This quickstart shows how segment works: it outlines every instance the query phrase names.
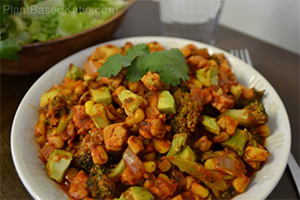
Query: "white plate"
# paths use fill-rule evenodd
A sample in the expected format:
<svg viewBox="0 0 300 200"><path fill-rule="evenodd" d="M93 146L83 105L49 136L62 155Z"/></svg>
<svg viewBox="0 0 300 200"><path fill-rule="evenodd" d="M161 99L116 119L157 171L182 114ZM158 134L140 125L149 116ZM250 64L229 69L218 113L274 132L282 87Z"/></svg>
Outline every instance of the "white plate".
<svg viewBox="0 0 300 200"><path fill-rule="evenodd" d="M105 44L113 44L117 46L123 46L127 40L135 44L156 41L160 43L167 48L178 48L190 43L194 43L197 47L209 49L209 53L224 53L231 63L233 72L234 72L238 81L247 86L256 88L259 90L265 90L265 95L263 101L267 112L269 116L269 125L271 133L267 140L267 149L270 151L271 155L262 170L258 172L244 194L239 195L234 199L265 199L274 188L280 179L286 166L291 143L291 137L290 126L286 110L280 98L274 89L264 77L254 69L242 61L222 50L199 42L184 39L167 37L132 37L111 41L90 47L75 54L65 59L58 63L42 75L31 87L24 97L17 110L13 123L11 137L11 147L14 164L21 179L26 188L34 199L68 199L67 195L63 192L57 184L48 177L42 163L38 158L38 151L39 147L34 140L34 127L38 119L38 113L40 97L46 90L50 89L53 84L60 84L71 62L78 66L83 66L88 56L94 51L97 46Z"/></svg>

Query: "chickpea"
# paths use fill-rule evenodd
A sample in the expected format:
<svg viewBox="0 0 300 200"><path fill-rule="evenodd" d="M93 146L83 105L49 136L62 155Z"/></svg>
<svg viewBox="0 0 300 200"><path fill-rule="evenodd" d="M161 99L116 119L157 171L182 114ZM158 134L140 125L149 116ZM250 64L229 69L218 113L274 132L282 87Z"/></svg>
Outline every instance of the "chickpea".
<svg viewBox="0 0 300 200"><path fill-rule="evenodd" d="M138 123L142 121L143 121L144 117L145 119L145 114L143 110L140 108L138 108L134 113L134 115L132 117L130 116L126 118L126 123L129 127L133 126L133 125Z"/></svg>
<svg viewBox="0 0 300 200"><path fill-rule="evenodd" d="M220 134L213 137L213 141L216 143L221 143L228 140L229 139L229 135L225 132L223 130Z"/></svg>
<svg viewBox="0 0 300 200"><path fill-rule="evenodd" d="M142 151L143 151L144 147L142 141L139 137L134 136L130 136L127 142L131 150L136 154L137 154Z"/></svg>
<svg viewBox="0 0 300 200"><path fill-rule="evenodd" d="M103 145L98 145L94 144L90 146L91 150L92 159L94 163L100 165L106 163L108 159L108 156L105 150L102 146Z"/></svg>
<svg viewBox="0 0 300 200"><path fill-rule="evenodd" d="M128 82L128 86L129 90L135 93L136 93L141 85L142 84L138 81L134 82Z"/></svg>
<svg viewBox="0 0 300 200"><path fill-rule="evenodd" d="M240 193L244 192L248 185L250 181L250 179L248 177L244 176L243 177L239 177L233 180L233 186L237 192L238 191Z"/></svg>
<svg viewBox="0 0 300 200"><path fill-rule="evenodd" d="M56 135L51 135L48 137L48 141L50 145L55 147L55 148L59 149L63 148L64 144L64 140L62 139L60 135L54 134Z"/></svg>

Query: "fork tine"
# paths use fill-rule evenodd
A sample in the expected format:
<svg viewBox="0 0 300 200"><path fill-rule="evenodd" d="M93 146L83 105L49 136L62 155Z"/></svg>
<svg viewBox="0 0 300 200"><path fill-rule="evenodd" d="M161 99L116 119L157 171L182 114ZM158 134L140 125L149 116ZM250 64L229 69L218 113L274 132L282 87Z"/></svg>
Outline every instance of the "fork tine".
<svg viewBox="0 0 300 200"><path fill-rule="evenodd" d="M230 49L229 53L230 51L230 54L234 55L234 50L232 49Z"/></svg>
<svg viewBox="0 0 300 200"><path fill-rule="evenodd" d="M253 66L250 55L248 49L244 49L244 50L246 61L250 66Z"/></svg>
<svg viewBox="0 0 300 200"><path fill-rule="evenodd" d="M244 53L244 49L239 49L240 57L240 59L246 62L247 62L245 59Z"/></svg>
<svg viewBox="0 0 300 200"><path fill-rule="evenodd" d="M236 49L234 50L235 54L234 55L239 58L240 58L239 54L238 49Z"/></svg>

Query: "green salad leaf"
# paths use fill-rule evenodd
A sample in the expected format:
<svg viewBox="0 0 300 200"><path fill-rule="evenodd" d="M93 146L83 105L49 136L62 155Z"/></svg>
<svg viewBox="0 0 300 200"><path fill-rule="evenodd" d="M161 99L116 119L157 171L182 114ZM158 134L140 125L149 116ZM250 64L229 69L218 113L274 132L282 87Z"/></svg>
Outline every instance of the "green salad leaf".
<svg viewBox="0 0 300 200"><path fill-rule="evenodd" d="M8 39L0 41L0 57L4 59L16 60L20 59L19 58L17 54L18 51L21 50L21 46L18 44L17 40L12 38L8 38Z"/></svg>
<svg viewBox="0 0 300 200"><path fill-rule="evenodd" d="M0 10L1 30L0 28L2 48L8 45L10 51L6 53L1 53L1 58L12 58L16 59L17 51L20 51L20 45L29 43L46 41L61 37L70 35L81 32L104 22L117 13L127 5L129 1L123 0L1 0ZM18 43L18 48L11 48L11 44L15 44ZM3 42L7 39L11 39L5 42ZM15 55L13 56L6 56L8 55Z"/></svg>

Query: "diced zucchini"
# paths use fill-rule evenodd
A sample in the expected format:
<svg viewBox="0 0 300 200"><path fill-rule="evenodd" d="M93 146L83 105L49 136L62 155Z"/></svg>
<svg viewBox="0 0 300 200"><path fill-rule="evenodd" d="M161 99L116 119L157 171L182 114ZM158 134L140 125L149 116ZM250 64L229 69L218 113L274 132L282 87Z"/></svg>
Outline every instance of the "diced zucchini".
<svg viewBox="0 0 300 200"><path fill-rule="evenodd" d="M112 98L108 87L104 86L96 89L91 89L90 92L92 97L92 101L98 103L106 103L108 105L112 103Z"/></svg>
<svg viewBox="0 0 300 200"><path fill-rule="evenodd" d="M176 112L176 107L174 98L170 92L168 91L164 91L160 93L159 98L158 104L158 108L162 113L169 114L175 114Z"/></svg>
<svg viewBox="0 0 300 200"><path fill-rule="evenodd" d="M63 179L64 175L66 172L71 162L72 158L72 153L62 150L55 149L49 157L46 166L46 170L48 174L49 177L59 182L61 182Z"/></svg>
<svg viewBox="0 0 300 200"><path fill-rule="evenodd" d="M129 116L133 116L134 111L138 108L143 104L146 104L146 100L140 96L128 90L122 90L118 95L118 97L122 104L122 106L125 110L126 114Z"/></svg>
<svg viewBox="0 0 300 200"><path fill-rule="evenodd" d="M84 70L72 64L71 64L68 71L67 70L66 77L71 79L73 80L76 80L83 79L84 71Z"/></svg>
<svg viewBox="0 0 300 200"><path fill-rule="evenodd" d="M109 125L110 123L109 119L108 119L106 114L105 107L103 104L96 104L94 105L93 105L90 116L92 119L97 128L103 128Z"/></svg>
<svg viewBox="0 0 300 200"><path fill-rule="evenodd" d="M129 200L154 200L154 198L150 192L146 189L143 187L137 186L133 186L121 194L120 199Z"/></svg>
<svg viewBox="0 0 300 200"><path fill-rule="evenodd" d="M200 119L200 121L206 130L214 134L218 135L220 132L220 128L217 122L216 118L211 117L207 115L202 115Z"/></svg>
<svg viewBox="0 0 300 200"><path fill-rule="evenodd" d="M214 85L218 85L218 69L215 67L205 67L196 71L196 77L203 85L208 86Z"/></svg>

